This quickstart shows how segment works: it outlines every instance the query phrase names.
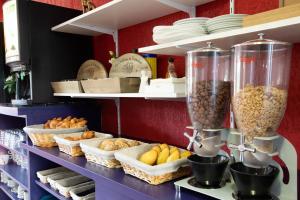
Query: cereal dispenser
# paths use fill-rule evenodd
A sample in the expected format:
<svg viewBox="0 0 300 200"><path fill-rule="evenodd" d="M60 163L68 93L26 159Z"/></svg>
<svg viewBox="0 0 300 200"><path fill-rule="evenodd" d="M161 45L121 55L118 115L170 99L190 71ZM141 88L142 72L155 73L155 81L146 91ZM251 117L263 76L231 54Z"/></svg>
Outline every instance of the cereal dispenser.
<svg viewBox="0 0 300 200"><path fill-rule="evenodd" d="M263 34L259 34L261 38L235 45L232 50L232 64L233 68L232 73L233 84L231 89L233 110L236 124L240 134L240 140L238 144L232 144L228 147L240 151L240 161L231 165L230 169L237 188L236 199L272 199L270 191L272 185L279 173L279 168L274 165L272 157L278 154L278 141L280 137L276 131L284 115L287 103L288 87L290 70L291 50L291 46L289 43L264 39Z"/></svg>
<svg viewBox="0 0 300 200"><path fill-rule="evenodd" d="M231 86L230 81L230 54L229 52L213 46L209 41L206 47L187 52L186 64L187 74L187 105L194 132L193 136L189 136L186 132L185 136L189 139L190 143L188 149L192 146L197 155L192 156L189 158L196 178L200 184L210 187L218 187L222 178L229 160L229 158L223 155L218 155L220 149L223 144L221 138L222 126L230 105L230 90Z"/></svg>

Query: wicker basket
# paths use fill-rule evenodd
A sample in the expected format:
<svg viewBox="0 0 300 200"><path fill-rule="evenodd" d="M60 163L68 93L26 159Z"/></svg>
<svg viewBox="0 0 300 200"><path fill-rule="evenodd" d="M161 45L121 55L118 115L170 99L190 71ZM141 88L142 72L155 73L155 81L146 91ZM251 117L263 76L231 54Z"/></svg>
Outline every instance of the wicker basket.
<svg viewBox="0 0 300 200"><path fill-rule="evenodd" d="M27 133L31 140L33 144L34 145L42 147L54 147L58 145L54 139L54 136L58 136L57 135L70 133L81 132L85 130L86 130L87 127L85 126L81 128L72 128L52 129L45 129L43 128L43 124L39 124L37 125L33 125L25 127L24 130Z"/></svg>
<svg viewBox="0 0 300 200"><path fill-rule="evenodd" d="M85 153L86 158L88 162L92 162L109 168L118 168L122 167L120 162L115 158L114 154L121 150L110 151L106 151L98 148L99 146L102 141L101 140L95 141L97 140L93 141L85 141L80 144L81 147L83 152ZM121 138L128 141L132 141L131 140L123 138ZM114 140L116 139L111 139Z"/></svg>
<svg viewBox="0 0 300 200"><path fill-rule="evenodd" d="M73 157L85 155L80 146L80 142L87 141L100 140L110 138L112 138L112 135L108 134L101 133L95 132L95 137L90 139L86 139L75 141L66 140L65 137L80 137L82 134L82 132L78 132L80 133L63 134L55 136L54 137L55 140L59 147L59 150Z"/></svg>
<svg viewBox="0 0 300 200"><path fill-rule="evenodd" d="M189 175L191 174L191 169L186 158L182 158L174 161L158 165L151 166L144 163L138 160L139 156L148 151L154 146L158 144L144 144L139 146L130 148L131 149L125 149L115 153L116 159L120 161L123 168L126 174L129 174L145 181L153 185L157 185L177 178ZM182 149L178 149L182 152L185 151Z"/></svg>
<svg viewBox="0 0 300 200"><path fill-rule="evenodd" d="M188 166L179 168L177 171L163 174L161 175L150 175L145 172L138 169L125 163L121 163L125 173L136 177L149 183L150 184L154 185L158 185L168 181L176 179L182 177L187 176L191 174L191 168Z"/></svg>

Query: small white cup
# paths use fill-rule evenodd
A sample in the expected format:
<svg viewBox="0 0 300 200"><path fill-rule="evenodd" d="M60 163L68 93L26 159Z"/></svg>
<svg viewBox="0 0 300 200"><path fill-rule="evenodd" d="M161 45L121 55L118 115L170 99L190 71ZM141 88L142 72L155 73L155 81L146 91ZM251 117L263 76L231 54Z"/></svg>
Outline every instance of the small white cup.
<svg viewBox="0 0 300 200"><path fill-rule="evenodd" d="M8 180L8 184L7 182L8 187L12 188L16 186L18 184L16 182L12 180Z"/></svg>
<svg viewBox="0 0 300 200"><path fill-rule="evenodd" d="M8 164L9 158L10 160L10 155L4 154L5 155L0 155L0 165L4 165Z"/></svg>
<svg viewBox="0 0 300 200"><path fill-rule="evenodd" d="M16 196L20 199L23 199L24 197L24 188L23 187L19 185L18 188L18 196Z"/></svg>
<svg viewBox="0 0 300 200"><path fill-rule="evenodd" d="M25 200L29 200L29 196L28 192L24 190L23 195L23 199Z"/></svg>

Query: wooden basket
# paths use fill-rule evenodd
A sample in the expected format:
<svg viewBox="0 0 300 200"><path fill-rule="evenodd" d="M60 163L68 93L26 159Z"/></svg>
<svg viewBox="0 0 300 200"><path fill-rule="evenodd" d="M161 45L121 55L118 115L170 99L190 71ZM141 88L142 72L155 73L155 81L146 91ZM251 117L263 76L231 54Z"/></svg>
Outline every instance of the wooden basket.
<svg viewBox="0 0 300 200"><path fill-rule="evenodd" d="M139 90L140 82L140 78L104 78L106 79L88 80L82 80L81 82L83 89L85 93L137 93Z"/></svg>
<svg viewBox="0 0 300 200"><path fill-rule="evenodd" d="M51 85L53 89L54 93L82 93L83 91L80 81L72 80L74 81L67 81L51 82Z"/></svg>

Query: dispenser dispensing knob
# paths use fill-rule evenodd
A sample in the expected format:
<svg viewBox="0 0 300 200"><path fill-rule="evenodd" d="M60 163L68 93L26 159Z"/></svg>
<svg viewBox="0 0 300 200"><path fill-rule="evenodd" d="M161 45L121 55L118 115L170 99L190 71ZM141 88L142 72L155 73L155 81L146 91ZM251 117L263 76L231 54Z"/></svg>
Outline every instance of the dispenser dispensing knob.
<svg viewBox="0 0 300 200"><path fill-rule="evenodd" d="M203 145L195 140L197 135L197 131L194 131L193 136L191 136L186 132L184 132L184 135L187 139L188 137L189 143L189 144L187 148L189 150L190 150L192 146L194 143L200 148L203 147L201 146Z"/></svg>
<svg viewBox="0 0 300 200"><path fill-rule="evenodd" d="M256 149L252 148L249 148L247 147L243 144L237 145L231 144L227 145L230 147L228 148L239 150L237 151L244 152L246 151L254 153L256 152Z"/></svg>

